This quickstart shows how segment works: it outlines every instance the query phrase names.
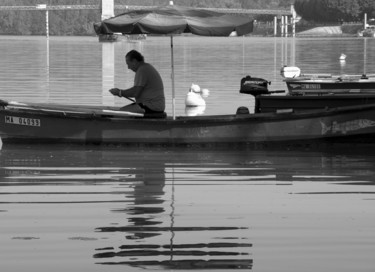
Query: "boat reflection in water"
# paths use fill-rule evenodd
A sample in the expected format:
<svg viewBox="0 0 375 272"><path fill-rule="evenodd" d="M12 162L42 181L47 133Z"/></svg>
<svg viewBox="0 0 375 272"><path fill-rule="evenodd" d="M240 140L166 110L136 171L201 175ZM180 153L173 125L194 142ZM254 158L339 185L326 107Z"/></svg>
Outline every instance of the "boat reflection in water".
<svg viewBox="0 0 375 272"><path fill-rule="evenodd" d="M237 218L230 220L226 217L205 211L207 205L197 202L197 196L204 191L195 191L197 186L201 188L212 184L209 179L196 179L195 175L204 172L212 155L198 152L193 153L163 150L149 152L136 149L123 151L110 147L89 149L77 147L27 146L8 146L0 152L0 188L7 188L7 192L2 193L2 205L11 205L3 212L4 216L15 214L17 207L22 206L27 215L14 215L4 228L4 232L12 239L31 241L35 239L41 241L42 245L35 252L44 264L46 254L54 253L48 258L48 263L61 262L61 252L72 252L72 256L65 259L77 267L79 262L90 263L82 257L88 253L73 247L72 243L98 243L91 246L95 266L108 265L127 265L137 269L161 267L167 269L250 269L254 261L249 257L252 246L245 236L249 226L238 226ZM57 250L49 240L65 236ZM50 231L58 233L56 237L52 235L46 236L38 230L44 229L46 224ZM37 225L29 226L29 217L39 218ZM28 256L29 252L19 248L17 257ZM14 233L14 224L23 229L22 236ZM186 206L186 197L190 197L192 193L191 204ZM3 246L16 248L13 241ZM211 167L218 170L221 166L213 163ZM8 260L15 258L10 250ZM92 267L88 267L90 271L97 271ZM107 222L108 210L111 215ZM179 205L175 206L181 197Z"/></svg>
<svg viewBox="0 0 375 272"><path fill-rule="evenodd" d="M0 154L0 215L1 225L0 240L3 248L1 266L5 272L26 271L30 266L39 271L53 271L57 266L65 271L76 271L78 266L82 271L138 271L148 269L170 270L177 269L193 270L218 269L225 271L257 269L263 271L326 271L328 267L338 271L352 270L371 271L373 264L374 245L368 242L373 236L373 219L375 215L372 203L375 183L374 164L375 151L367 146L353 146L321 152L301 146L301 150L261 150L217 149L213 150L157 148L149 149L116 147L37 145L5 145Z"/></svg>
<svg viewBox="0 0 375 272"><path fill-rule="evenodd" d="M104 248L98 248L94 258L98 260L97 264L108 265L127 265L135 267L157 267L165 269L251 269L253 261L248 257L252 243L238 243L238 237L234 237L237 230L246 229L236 226L201 226L201 222L196 222L189 226L179 224L179 218L176 214L174 194L174 182L173 171L179 171L179 169L162 161L154 162L147 167L137 167L134 172L133 187L133 192L125 196L130 201L126 207L112 210L115 213L124 213L128 219L128 224L121 226L107 226L99 227L95 230L104 233L119 233L124 234L123 244L116 247L110 245ZM172 185L171 199L166 199L165 184ZM165 209L169 204L169 210Z"/></svg>

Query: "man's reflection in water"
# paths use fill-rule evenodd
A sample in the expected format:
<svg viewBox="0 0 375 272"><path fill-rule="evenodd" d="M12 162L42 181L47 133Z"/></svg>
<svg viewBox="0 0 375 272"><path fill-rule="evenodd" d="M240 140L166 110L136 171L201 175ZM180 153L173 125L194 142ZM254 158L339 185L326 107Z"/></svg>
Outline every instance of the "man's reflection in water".
<svg viewBox="0 0 375 272"><path fill-rule="evenodd" d="M164 166L162 167L142 168L137 170L135 177L135 184L133 194L128 196L129 198L133 198L134 202L132 206L125 209L126 214L133 215L135 216L129 218L130 225L142 227L147 226L153 226L161 224L163 222L155 220L156 214L161 214L165 212L165 209L163 205L164 188L165 182L165 171ZM148 233L141 231L126 236L127 239L140 239L160 235L160 233Z"/></svg>
<svg viewBox="0 0 375 272"><path fill-rule="evenodd" d="M108 227L99 227L96 231L107 232L123 232L127 241L116 249L111 246L100 249L96 249L98 253L92 257L99 260L98 264L106 265L126 265L143 268L148 267L153 268L160 267L164 269L252 269L252 260L247 257L253 244L245 243L230 242L231 240L238 241L233 235L235 231L240 231L239 227L220 227L215 226L209 227L174 226L173 197L165 195L166 172L164 163L159 164L154 161L147 167L137 167L134 172L133 189L132 193L125 196L132 200L130 205L124 209L113 210L116 212L125 212L128 216L128 226ZM207 237L203 243L188 243L195 240L187 238L191 236L200 235L203 231ZM176 233L185 236L186 243L175 244L172 239ZM152 237L160 236L162 243L157 245ZM216 237L218 230L222 238ZM163 241L163 235L168 237ZM119 262L119 258L124 259Z"/></svg>

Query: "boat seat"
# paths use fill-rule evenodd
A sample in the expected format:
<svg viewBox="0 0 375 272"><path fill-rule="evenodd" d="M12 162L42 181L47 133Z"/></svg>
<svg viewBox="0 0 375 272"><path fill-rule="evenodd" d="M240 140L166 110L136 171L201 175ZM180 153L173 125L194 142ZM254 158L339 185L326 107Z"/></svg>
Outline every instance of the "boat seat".
<svg viewBox="0 0 375 272"><path fill-rule="evenodd" d="M163 119L167 117L167 114L164 112L157 112L149 113L151 112L147 112L145 113L143 118L148 118L159 119Z"/></svg>

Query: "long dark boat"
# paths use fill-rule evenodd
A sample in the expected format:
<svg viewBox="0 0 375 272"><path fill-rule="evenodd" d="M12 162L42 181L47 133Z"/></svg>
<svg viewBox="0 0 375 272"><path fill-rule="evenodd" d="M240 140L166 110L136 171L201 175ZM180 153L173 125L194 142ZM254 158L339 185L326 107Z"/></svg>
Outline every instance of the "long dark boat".
<svg viewBox="0 0 375 272"><path fill-rule="evenodd" d="M311 96L281 95L262 95L256 97L256 107L255 111L259 113L274 112L284 110L302 111L314 109L320 109L341 107L348 106L362 105L375 104L375 93L373 94L358 94L354 95L350 94L332 94Z"/></svg>
<svg viewBox="0 0 375 272"><path fill-rule="evenodd" d="M284 76L287 87L290 95L313 95L336 94L363 94L370 93L375 94L375 74L346 75L346 74L341 75L323 74L301 74L301 73L298 67L283 67L281 70L281 75Z"/></svg>
<svg viewBox="0 0 375 272"><path fill-rule="evenodd" d="M120 111L115 108L88 106L75 106L31 103L23 103L0 101L0 136L4 144L8 142L37 143L68 143L91 144L160 145L172 146L179 145L209 144L218 145L222 144L231 145L245 144L290 143L309 142L314 141L329 143L338 142L357 142L370 139L370 143L375 135L375 104L350 106L327 109L264 113L250 113L244 108L240 107L236 114L227 115L189 117L144 116Z"/></svg>
<svg viewBox="0 0 375 272"><path fill-rule="evenodd" d="M336 83L332 80L318 80L310 79L304 81L300 76L286 78L286 83L295 82L296 85L292 89L286 90L279 90L273 91L268 89L270 82L264 79L247 76L241 80L241 86L240 93L252 94L255 98L255 113L262 113L291 110L296 111L302 111L314 109L321 109L360 105L375 104L375 77L372 79L363 79L363 83L357 80L356 82ZM298 69L294 70L289 71L299 73ZM325 81L327 85L322 84Z"/></svg>
<svg viewBox="0 0 375 272"><path fill-rule="evenodd" d="M328 76L320 75L315 75L313 76L302 76L295 78L289 78L285 80L289 93L302 94L304 95L309 94L340 93L375 93L375 78L372 74L371 76L365 75L350 75L336 76L326 75Z"/></svg>

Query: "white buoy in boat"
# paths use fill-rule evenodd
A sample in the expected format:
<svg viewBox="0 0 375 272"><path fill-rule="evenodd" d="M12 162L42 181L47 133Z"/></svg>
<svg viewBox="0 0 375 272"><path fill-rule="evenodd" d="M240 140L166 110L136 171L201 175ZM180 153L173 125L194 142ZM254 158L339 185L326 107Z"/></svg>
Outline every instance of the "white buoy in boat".
<svg viewBox="0 0 375 272"><path fill-rule="evenodd" d="M0 150L2 150L3 143L1 137L0 138Z"/></svg>
<svg viewBox="0 0 375 272"><path fill-rule="evenodd" d="M190 91L191 91L195 93L199 93L204 97L208 97L210 92L210 91L206 88L201 89L199 85L192 83L191 88L190 86Z"/></svg>
<svg viewBox="0 0 375 272"><path fill-rule="evenodd" d="M204 106L186 107L185 108L185 112L186 116L196 116L204 114L206 108L205 104Z"/></svg>
<svg viewBox="0 0 375 272"><path fill-rule="evenodd" d="M187 93L185 100L185 105L188 107L205 106L206 104L205 100L202 97L199 93L196 93L191 90Z"/></svg>
<svg viewBox="0 0 375 272"><path fill-rule="evenodd" d="M339 60L341 61L345 61L347 56L345 55L347 54L342 53L340 56Z"/></svg>

